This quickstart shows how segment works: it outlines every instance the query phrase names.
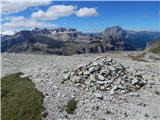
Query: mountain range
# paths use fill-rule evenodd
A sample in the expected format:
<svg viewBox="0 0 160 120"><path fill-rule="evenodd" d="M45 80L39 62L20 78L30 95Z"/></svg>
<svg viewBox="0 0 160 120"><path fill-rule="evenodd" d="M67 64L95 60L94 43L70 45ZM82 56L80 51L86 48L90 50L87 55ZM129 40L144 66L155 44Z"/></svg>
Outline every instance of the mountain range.
<svg viewBox="0 0 160 120"><path fill-rule="evenodd" d="M13 34L14 35L1 35L1 51L4 52L17 52L38 53L48 53L53 54L66 55L88 53L99 53L108 51L123 50L135 50L144 49L146 45L148 42L160 39L160 32L140 31L134 31L126 30L122 28L119 26L112 26L114 27L109 27L104 30L103 32L97 33L83 33L73 28L66 28L62 27L53 29L45 29L47 28L42 29L36 28L32 30L22 30Z"/></svg>

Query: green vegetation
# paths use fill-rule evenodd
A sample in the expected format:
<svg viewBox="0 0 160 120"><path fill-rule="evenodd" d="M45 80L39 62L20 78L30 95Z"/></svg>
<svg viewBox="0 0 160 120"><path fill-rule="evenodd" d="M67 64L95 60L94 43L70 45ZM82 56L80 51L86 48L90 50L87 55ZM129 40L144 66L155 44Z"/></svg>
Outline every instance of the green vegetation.
<svg viewBox="0 0 160 120"><path fill-rule="evenodd" d="M77 103L79 102L75 101L77 100L71 99L68 103L66 107L66 110L68 114L73 114L76 108L77 108Z"/></svg>
<svg viewBox="0 0 160 120"><path fill-rule="evenodd" d="M34 85L30 79L26 78L20 78L20 75L24 74L22 73L18 73L14 74L8 75L2 78L1 79L1 108L2 114L1 112L2 118L0 119L5 120L41 120L41 113L43 109L42 105L43 101L43 97L42 93L41 93L35 89Z"/></svg>
<svg viewBox="0 0 160 120"><path fill-rule="evenodd" d="M160 95L160 92L159 91L155 91L156 96L157 95Z"/></svg>
<svg viewBox="0 0 160 120"><path fill-rule="evenodd" d="M151 48L150 51L155 54L160 54L160 43L158 43L155 47Z"/></svg>
<svg viewBox="0 0 160 120"><path fill-rule="evenodd" d="M132 60L137 61L147 62L144 58L144 57L146 53L140 53L142 54L132 55L127 56L130 57Z"/></svg>

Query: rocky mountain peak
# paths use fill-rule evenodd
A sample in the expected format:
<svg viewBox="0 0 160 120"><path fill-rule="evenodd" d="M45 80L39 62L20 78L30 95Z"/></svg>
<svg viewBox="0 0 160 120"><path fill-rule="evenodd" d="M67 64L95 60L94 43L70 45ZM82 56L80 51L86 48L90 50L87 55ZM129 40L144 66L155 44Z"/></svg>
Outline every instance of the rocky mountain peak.
<svg viewBox="0 0 160 120"><path fill-rule="evenodd" d="M73 28L70 28L60 27L53 30L54 31L57 33L61 33L72 32L77 32L77 30Z"/></svg>
<svg viewBox="0 0 160 120"><path fill-rule="evenodd" d="M88 34L82 33L73 28L69 28L61 27L52 29L44 28L45 29L36 28L32 30L22 30L13 34L14 35L5 36L1 35L3 43L1 49L4 53L4 51L22 51L18 49L21 48L25 50L27 50L30 46L28 48L28 44L32 44L32 49L34 46L34 50L37 49L42 51L46 51L46 49L43 48L45 47L39 47L39 43L40 44L44 46L45 45L47 49L47 53L48 53L49 49L51 53L56 53L60 51L62 55L63 54L65 53L64 46L68 46L65 48L72 53L79 53L79 54L83 53L87 53L104 52L110 50L134 50L137 48L144 48L144 47L148 41L152 40L159 39L160 37L158 32L144 32L136 32L132 33L125 30L119 26L112 26L114 27L110 27L106 28L104 32L95 34L89 33ZM74 52L71 51L73 50L67 49L71 46L74 46L75 50ZM55 49L55 46L59 47L59 50ZM14 50L12 49L10 48L14 48ZM19 45L19 47L16 46ZM26 45L25 47L23 46Z"/></svg>
<svg viewBox="0 0 160 120"><path fill-rule="evenodd" d="M118 48L118 49L122 50L127 49L125 43L125 41L128 35L126 30L123 29L119 26L112 26L114 27L110 27L106 28L104 32L102 32L103 38L104 36L103 44L105 49L109 49L114 50ZM108 44L109 43L111 44Z"/></svg>
<svg viewBox="0 0 160 120"><path fill-rule="evenodd" d="M111 30L118 31L123 30L122 27L121 27L117 25L116 26L108 27L104 30L106 31L110 31Z"/></svg>
<svg viewBox="0 0 160 120"><path fill-rule="evenodd" d="M31 36L32 34L33 33L29 30L22 30L18 32L14 35L17 36L24 36L22 37L27 38Z"/></svg>
<svg viewBox="0 0 160 120"><path fill-rule="evenodd" d="M127 31L123 29L119 26L112 26L114 27L110 27L106 28L104 32L105 36L110 37L112 37L114 39L119 39L123 38L127 35Z"/></svg>

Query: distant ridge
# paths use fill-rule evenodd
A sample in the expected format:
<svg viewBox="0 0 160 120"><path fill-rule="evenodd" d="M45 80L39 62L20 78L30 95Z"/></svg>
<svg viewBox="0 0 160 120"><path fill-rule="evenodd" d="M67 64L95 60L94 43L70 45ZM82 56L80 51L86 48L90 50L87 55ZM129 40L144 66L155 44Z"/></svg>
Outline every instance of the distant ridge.
<svg viewBox="0 0 160 120"><path fill-rule="evenodd" d="M159 32L139 31L140 32L133 31L129 31L124 29L119 26L114 26L106 28L103 32L102 32L94 34L95 33L83 33L73 28L67 28L63 27L52 29L48 29L46 28L42 29L36 28L32 30L22 30L11 35L2 35L1 38L1 51L4 52L26 52L31 53L35 52L42 53L46 53L64 55L76 54L89 53L99 53L108 51L123 50L131 50L144 49L147 43L153 40L160 39L160 34Z"/></svg>

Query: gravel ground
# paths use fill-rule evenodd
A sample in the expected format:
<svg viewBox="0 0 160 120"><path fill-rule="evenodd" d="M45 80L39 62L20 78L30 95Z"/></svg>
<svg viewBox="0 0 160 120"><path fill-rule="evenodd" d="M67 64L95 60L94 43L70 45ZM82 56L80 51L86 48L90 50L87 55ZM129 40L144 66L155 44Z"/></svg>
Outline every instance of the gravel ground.
<svg viewBox="0 0 160 120"><path fill-rule="evenodd" d="M44 106L48 114L47 117L43 118L45 120L57 120L61 119L86 120L160 120L160 61L146 62L134 61L129 58L127 54L135 54L135 52L118 52L116 53L95 54L85 55L62 56L50 55L41 55L25 54L5 53L1 54L2 61L1 64L2 68L1 75L4 76L11 73L22 72L31 79L32 79L35 84L37 89L43 92L45 96L44 102ZM69 70L70 71L82 64L84 64L92 61L98 56L105 56L109 58L114 58L120 63L124 65L128 65L134 71L142 74L144 79L148 80L147 84L141 89L135 92L131 92L123 95L111 95L107 92L100 92L105 98L102 100L95 98L94 93L90 91L83 90L72 85L69 81L62 83L63 79L64 71ZM77 108L73 114L69 114L65 111L65 107L68 101L73 98L78 101Z"/></svg>

